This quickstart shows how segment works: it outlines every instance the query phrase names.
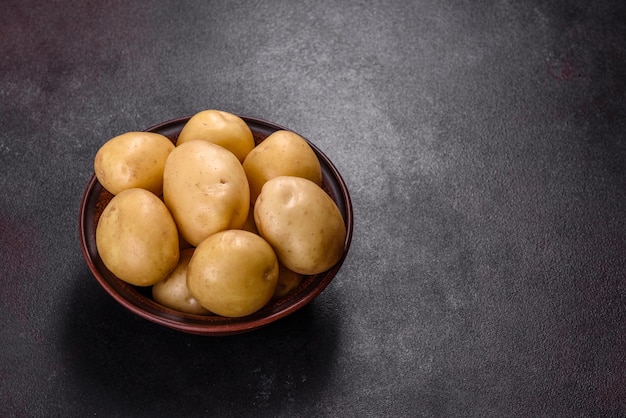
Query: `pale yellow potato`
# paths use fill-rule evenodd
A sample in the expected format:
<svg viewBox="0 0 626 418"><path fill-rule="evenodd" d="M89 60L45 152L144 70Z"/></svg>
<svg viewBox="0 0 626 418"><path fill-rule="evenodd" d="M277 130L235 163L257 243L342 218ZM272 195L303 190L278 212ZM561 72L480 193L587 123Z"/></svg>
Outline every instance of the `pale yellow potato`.
<svg viewBox="0 0 626 418"><path fill-rule="evenodd" d="M285 296L298 287L303 280L303 276L290 270L283 265L279 263L279 275L277 285L273 296L274 300Z"/></svg>
<svg viewBox="0 0 626 418"><path fill-rule="evenodd" d="M126 189L135 188L142 188L150 191L157 195L162 194L163 172L165 162L169 154L174 148L174 144L166 137L160 134L148 132L128 132L110 139L97 151L94 161L94 169L97 179L106 190L115 195Z"/></svg>
<svg viewBox="0 0 626 418"><path fill-rule="evenodd" d="M310 275L326 271L339 261L343 253L346 234L346 228L341 214L336 204L322 188L310 180L292 176L278 176L265 183L254 207L255 222L261 236L267 240L274 249L280 262L289 269L297 273Z"/></svg>
<svg viewBox="0 0 626 418"><path fill-rule="evenodd" d="M204 140L221 146L231 151L242 163L250 151L255 147L253 135L251 130L243 119L236 115L231 113L219 110L210 109L199 112L192 116L184 126L180 133L177 142L177 146L192 140Z"/></svg>
<svg viewBox="0 0 626 418"><path fill-rule="evenodd" d="M223 230L241 228L246 221L250 207L248 183L242 166L234 154L219 146L206 141L194 140L177 146L170 154L165 165L164 174L163 197L176 222L179 232L188 243L195 247L208 236Z"/></svg>
<svg viewBox="0 0 626 418"><path fill-rule="evenodd" d="M154 300L162 305L178 311L194 314L209 314L210 312L201 306L188 290L186 282L187 278L187 270L189 262L194 252L194 248L188 248L180 253L180 258L177 267L164 279L156 283L152 288L152 295Z"/></svg>
<svg viewBox="0 0 626 418"><path fill-rule="evenodd" d="M315 153L306 140L292 131L280 130L271 134L248 154L243 164L249 183L251 195L251 203L255 203L264 183L277 176L294 176L306 178L321 186L322 174L320 163Z"/></svg>
<svg viewBox="0 0 626 418"><path fill-rule="evenodd" d="M272 247L260 236L248 231L238 230L227 230L212 235L203 241L196 249L189 264L187 272L187 287L195 299L208 310L219 315L229 317L241 317L252 314L266 305L271 299L275 290L279 273L279 265Z"/></svg>
<svg viewBox="0 0 626 418"><path fill-rule="evenodd" d="M114 196L107 205L100 216L96 230L96 243L99 255L107 268L120 279L136 286L150 286L164 279L177 265L179 258L179 246L177 229L173 219L164 203L151 192L140 188L126 189Z"/></svg>

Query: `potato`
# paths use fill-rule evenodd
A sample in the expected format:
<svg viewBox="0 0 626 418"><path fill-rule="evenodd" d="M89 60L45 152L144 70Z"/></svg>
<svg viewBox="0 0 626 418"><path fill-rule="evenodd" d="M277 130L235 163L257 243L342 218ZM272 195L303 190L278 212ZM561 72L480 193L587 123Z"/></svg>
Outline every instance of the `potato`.
<svg viewBox="0 0 626 418"><path fill-rule="evenodd" d="M238 116L228 112L210 109L199 112L192 116L184 126L179 135L177 146L192 140L204 140L221 146L232 152L238 158L240 162L243 162L246 156L255 146L253 135L251 130L243 119Z"/></svg>
<svg viewBox="0 0 626 418"><path fill-rule="evenodd" d="M196 300L209 311L222 316L231 317L242 317L256 312L268 303L274 294L279 272L279 265L272 247L261 237L251 232L240 230L227 230L209 236L197 247L190 261L187 272L187 287Z"/></svg>
<svg viewBox="0 0 626 418"><path fill-rule="evenodd" d="M115 195L126 189L135 188L142 188L150 191L157 195L162 194L163 172L165 162L169 154L174 148L174 144L166 137L160 134L148 132L128 132L110 139L97 151L94 161L94 168L97 179L106 190Z"/></svg>
<svg viewBox="0 0 626 418"><path fill-rule="evenodd" d="M99 254L105 266L116 276L122 280L137 286L150 286L162 280L177 266L179 258L179 250L178 233L173 219L165 205L156 195L144 189L134 188L125 190L114 196L107 205L100 216L96 229L96 243Z"/></svg>
<svg viewBox="0 0 626 418"><path fill-rule="evenodd" d="M322 175L320 163L314 151L304 139L294 132L284 130L280 130L271 134L248 154L243 164L249 183L251 195L251 201L254 205L264 183L270 179L279 176L294 176L306 178L321 186Z"/></svg>
<svg viewBox="0 0 626 418"><path fill-rule="evenodd" d="M248 183L243 169L239 161L232 153L217 145L206 141L194 140L177 146L170 154L166 162L164 172L163 198L174 218L182 236L191 246L196 246L208 236L223 230L241 228L245 223L250 207Z"/></svg>
<svg viewBox="0 0 626 418"><path fill-rule="evenodd" d="M287 295L293 290L299 286L303 279L302 276L290 270L283 265L279 263L279 275L277 285L273 297L275 299L277 299Z"/></svg>
<svg viewBox="0 0 626 418"><path fill-rule="evenodd" d="M292 176L278 176L265 183L254 207L254 219L260 235L272 245L281 263L289 269L297 273L310 275L324 272L338 262L342 255L346 236L346 229L343 218L336 204L322 188L310 180Z"/></svg>
<svg viewBox="0 0 626 418"><path fill-rule="evenodd" d="M180 258L177 267L163 280L155 284L152 288L153 299L157 302L165 306L182 312L194 314L207 314L211 313L201 306L188 290L186 282L187 278L187 270L189 262L194 252L194 248L188 248L180 253Z"/></svg>

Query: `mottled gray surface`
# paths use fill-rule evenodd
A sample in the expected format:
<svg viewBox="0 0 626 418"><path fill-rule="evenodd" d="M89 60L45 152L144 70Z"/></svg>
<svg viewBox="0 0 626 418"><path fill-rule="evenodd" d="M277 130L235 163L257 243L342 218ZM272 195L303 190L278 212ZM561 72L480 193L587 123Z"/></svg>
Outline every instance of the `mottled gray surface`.
<svg viewBox="0 0 626 418"><path fill-rule="evenodd" d="M178 2L73 1L44 2L4 0L0 20L0 298L0 416L9 416L387 416L614 416L626 414L626 82L626 9L623 2L541 1L252 1ZM79 201L91 173L94 153L108 137L213 107L265 119L293 129L316 143L336 164L352 193L356 226L351 251L337 279L309 307L258 332L227 338L206 338L176 333L134 316L115 303L92 278L78 246Z"/></svg>

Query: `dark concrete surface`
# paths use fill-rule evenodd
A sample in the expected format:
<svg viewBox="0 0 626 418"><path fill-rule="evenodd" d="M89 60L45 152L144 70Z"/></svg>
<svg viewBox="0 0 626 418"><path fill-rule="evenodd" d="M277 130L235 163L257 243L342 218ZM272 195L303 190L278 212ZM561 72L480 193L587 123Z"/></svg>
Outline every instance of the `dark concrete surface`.
<svg viewBox="0 0 626 418"><path fill-rule="evenodd" d="M157 416L310 417L625 416L626 410L626 5L620 1L357 1L48 1L2 1L0 30L0 416ZM97 148L110 137L211 107L270 120L295 130L317 144L337 166L351 191L356 223L350 254L336 279L311 305L271 326L249 334L222 338L197 337L162 328L125 311L100 288L82 257L78 240L78 209Z"/></svg>

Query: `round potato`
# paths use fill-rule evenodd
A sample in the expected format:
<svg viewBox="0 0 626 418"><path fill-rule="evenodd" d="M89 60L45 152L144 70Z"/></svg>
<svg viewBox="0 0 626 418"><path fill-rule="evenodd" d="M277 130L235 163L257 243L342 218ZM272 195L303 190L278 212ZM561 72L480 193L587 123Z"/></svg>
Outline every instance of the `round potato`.
<svg viewBox="0 0 626 418"><path fill-rule="evenodd" d="M188 248L180 253L180 258L177 267L164 279L155 284L152 288L153 299L157 302L165 306L182 312L194 314L207 314L211 313L201 306L188 290L186 282L187 278L187 270L189 262L194 252L194 248Z"/></svg>
<svg viewBox="0 0 626 418"><path fill-rule="evenodd" d="M277 176L294 176L306 178L321 186L322 175L320 163L315 153L305 139L292 131L280 130L271 134L248 154L243 164L249 183L251 195L251 201L254 205L264 183Z"/></svg>
<svg viewBox="0 0 626 418"><path fill-rule="evenodd" d="M229 317L242 317L256 312L268 303L272 297L276 287L279 271L278 261L272 247L260 236L250 232L241 230L227 230L212 235L203 241L196 249L189 264L187 272L187 287L196 300L208 310L219 315Z"/></svg>
<svg viewBox="0 0 626 418"><path fill-rule="evenodd" d="M272 245L281 263L294 272L309 275L324 272L337 263L343 254L346 230L343 218L336 204L322 188L308 179L290 176L278 176L265 183L254 207L254 219L260 235Z"/></svg>
<svg viewBox="0 0 626 418"><path fill-rule="evenodd" d="M243 119L236 115L225 111L211 109L199 112L192 116L184 126L178 137L177 146L192 140L204 140L221 146L232 152L242 163L248 154L255 146L255 144L252 132Z"/></svg>
<svg viewBox="0 0 626 418"><path fill-rule="evenodd" d="M219 146L206 141L194 140L177 146L170 154L165 165L164 174L163 195L165 203L171 212L182 236L191 246L196 246L208 236L223 230L241 228L246 221L250 207L248 182L241 164L234 154Z"/></svg>
<svg viewBox="0 0 626 418"><path fill-rule="evenodd" d="M166 137L160 134L148 132L128 132L110 139L97 151L94 161L94 168L97 179L106 190L115 195L126 189L135 188L142 188L150 191L157 195L162 194L163 173L165 162L169 154L174 148L174 144Z"/></svg>
<svg viewBox="0 0 626 418"><path fill-rule="evenodd" d="M283 265L279 263L279 275L277 285L273 297L275 299L277 299L287 295L293 290L299 286L302 281L303 277L300 275L290 270Z"/></svg>
<svg viewBox="0 0 626 418"><path fill-rule="evenodd" d="M114 196L102 212L96 228L96 244L100 257L107 268L120 279L136 286L150 286L165 278L177 265L179 258L179 246L177 229L173 219L163 202L151 192L138 188L125 190Z"/></svg>

